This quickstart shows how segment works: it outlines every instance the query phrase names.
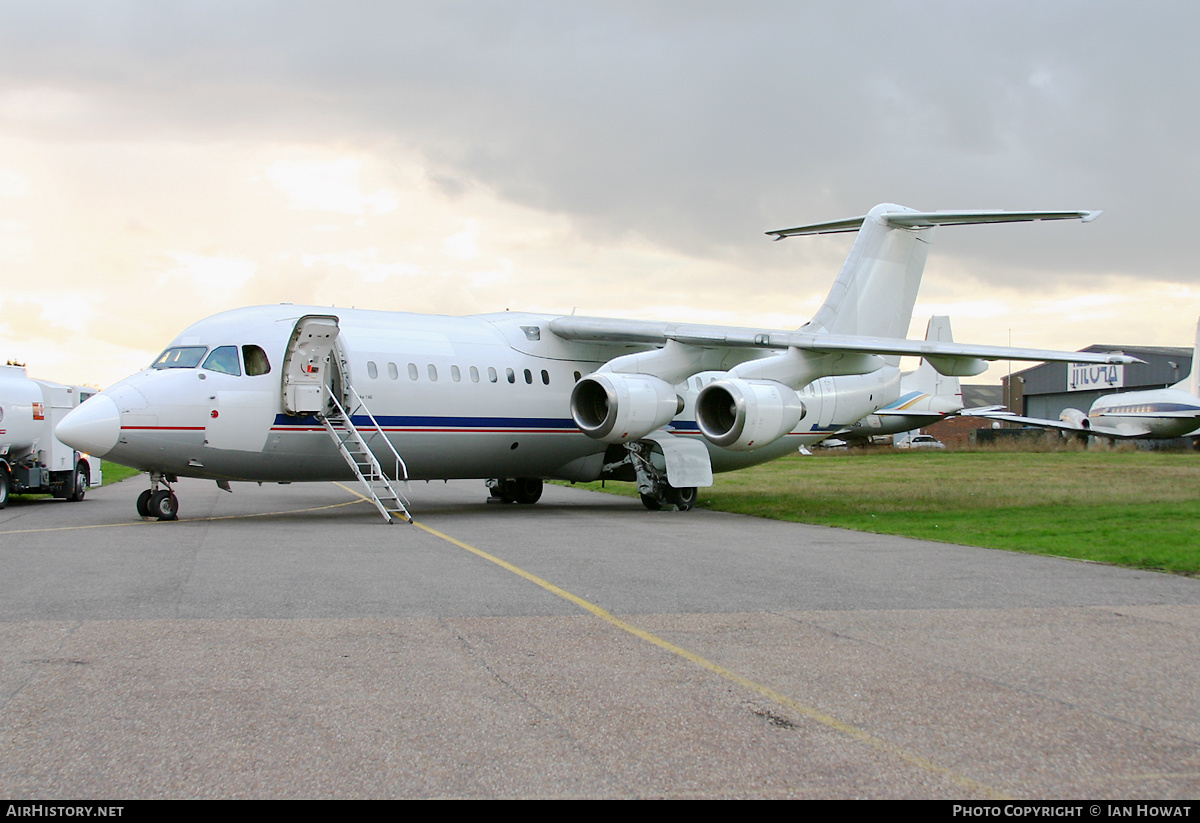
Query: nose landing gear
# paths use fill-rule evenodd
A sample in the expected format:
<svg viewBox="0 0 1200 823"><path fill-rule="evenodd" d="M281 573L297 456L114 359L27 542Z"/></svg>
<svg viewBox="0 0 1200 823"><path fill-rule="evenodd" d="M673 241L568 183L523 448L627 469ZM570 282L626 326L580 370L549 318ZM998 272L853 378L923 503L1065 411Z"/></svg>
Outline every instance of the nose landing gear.
<svg viewBox="0 0 1200 823"><path fill-rule="evenodd" d="M178 520L178 498L170 488L169 483L177 480L176 476L167 476L157 473L151 473L151 488L142 492L137 499L136 506L138 515L142 517L153 517L161 521ZM163 489L158 488L160 483L167 487Z"/></svg>

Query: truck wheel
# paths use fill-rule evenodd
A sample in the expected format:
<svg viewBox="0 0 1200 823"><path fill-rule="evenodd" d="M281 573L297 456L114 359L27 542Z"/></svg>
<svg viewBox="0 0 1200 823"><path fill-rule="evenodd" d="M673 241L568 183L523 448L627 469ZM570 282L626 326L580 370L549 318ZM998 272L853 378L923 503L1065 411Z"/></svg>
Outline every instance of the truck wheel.
<svg viewBox="0 0 1200 823"><path fill-rule="evenodd" d="M77 467L74 474L72 490L65 499L70 502L75 502L82 501L88 488L90 487L90 475L86 464L80 463Z"/></svg>
<svg viewBox="0 0 1200 823"><path fill-rule="evenodd" d="M168 490L160 490L152 495L149 502L149 509L150 515L156 517L161 521L178 520L178 506L176 494Z"/></svg>
<svg viewBox="0 0 1200 823"><path fill-rule="evenodd" d="M5 467L0 467L0 509L3 509L7 504L10 491L10 480L8 471Z"/></svg>

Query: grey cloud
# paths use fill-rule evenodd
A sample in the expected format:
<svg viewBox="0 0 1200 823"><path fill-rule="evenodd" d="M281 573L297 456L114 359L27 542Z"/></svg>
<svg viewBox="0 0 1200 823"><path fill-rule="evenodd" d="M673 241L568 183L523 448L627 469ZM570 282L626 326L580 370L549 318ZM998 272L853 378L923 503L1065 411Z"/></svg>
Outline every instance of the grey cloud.
<svg viewBox="0 0 1200 823"><path fill-rule="evenodd" d="M476 179L516 202L571 216L581 231L599 240L637 233L670 248L764 265L774 258L760 232L784 224L859 214L878 201L895 201L922 208L1023 207L1105 208L1105 218L1076 238L1055 230L969 232L962 240L945 235L945 252L969 260L1002 259L1015 268L1134 274L1191 281L1190 197L1197 184L1197 57L1192 41L1199 12L1186 3L1127 4L1083 2L983 4L943 2L875 3L527 2L327 3L29 3L8 7L0 34L0 89L58 88L77 91L95 103L79 137L165 135L180 139L290 139L417 147L451 188ZM4 130L32 129L28 124L0 121Z"/></svg>

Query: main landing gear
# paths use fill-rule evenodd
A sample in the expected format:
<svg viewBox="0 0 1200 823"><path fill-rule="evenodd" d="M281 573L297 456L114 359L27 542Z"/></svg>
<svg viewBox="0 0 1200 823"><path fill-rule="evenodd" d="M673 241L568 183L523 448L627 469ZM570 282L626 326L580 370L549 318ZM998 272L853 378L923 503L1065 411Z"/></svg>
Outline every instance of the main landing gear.
<svg viewBox="0 0 1200 823"><path fill-rule="evenodd" d="M606 465L604 470L610 470L626 462L632 466L636 474L639 494L643 505L650 511L688 511L694 507L698 498L698 490L694 487L676 488L669 483L665 469L656 464L652 447L647 443L638 442L626 444L627 455L624 460L616 464Z"/></svg>
<svg viewBox="0 0 1200 823"><path fill-rule="evenodd" d="M164 475L157 473L151 473L151 488L142 492L137 499L136 506L138 515L142 517L154 517L161 521L178 520L178 501L176 495L170 488L169 484L177 481L177 477L170 475ZM159 489L160 483L167 488Z"/></svg>
<svg viewBox="0 0 1200 823"><path fill-rule="evenodd" d="M655 511L664 510L688 511L694 507L698 498L698 490L694 487L676 488L664 483L659 489L657 493L640 493L640 497L643 504L648 510Z"/></svg>
<svg viewBox="0 0 1200 823"><path fill-rule="evenodd" d="M489 503L505 503L534 504L540 499L543 489L543 481L539 478L493 478L486 481L487 486L490 490Z"/></svg>

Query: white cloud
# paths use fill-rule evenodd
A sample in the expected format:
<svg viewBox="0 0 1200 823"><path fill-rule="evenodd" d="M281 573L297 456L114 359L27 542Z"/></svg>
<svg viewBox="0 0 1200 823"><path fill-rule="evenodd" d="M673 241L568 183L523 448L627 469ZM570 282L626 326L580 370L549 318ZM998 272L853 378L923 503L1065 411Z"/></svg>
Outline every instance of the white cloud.
<svg viewBox="0 0 1200 823"><path fill-rule="evenodd" d="M0 167L0 197L15 198L25 197L30 194L32 187L28 177L20 172L10 168Z"/></svg>
<svg viewBox="0 0 1200 823"><path fill-rule="evenodd" d="M11 219L0 219L0 263L12 264L34 262L35 244L27 221Z"/></svg>
<svg viewBox="0 0 1200 823"><path fill-rule="evenodd" d="M187 253L173 253L169 255L179 263L179 267L163 273L157 278L160 284L167 283L173 278L187 278L201 294L217 297L228 296L230 292L238 291L253 277L258 267L254 261L216 256L205 256Z"/></svg>
<svg viewBox="0 0 1200 823"><path fill-rule="evenodd" d="M465 260L473 259L479 256L478 240L479 236L479 228L478 221L474 219L467 219L465 228L460 232L445 238L442 245L446 254L452 257Z"/></svg>
<svg viewBox="0 0 1200 823"><path fill-rule="evenodd" d="M381 283L395 277L410 277L422 275L425 271L419 266L399 261L390 263L379 261L379 250L374 247L358 250L321 254L303 254L300 259L302 264L307 267L318 265L344 268L357 274L367 283Z"/></svg>
<svg viewBox="0 0 1200 823"><path fill-rule="evenodd" d="M303 208L352 215L385 215L397 209L397 194L385 188L369 193L362 192L362 160L349 157L339 157L330 160L298 161L281 161L271 164L267 170L268 177L276 187L292 199L294 208Z"/></svg>

